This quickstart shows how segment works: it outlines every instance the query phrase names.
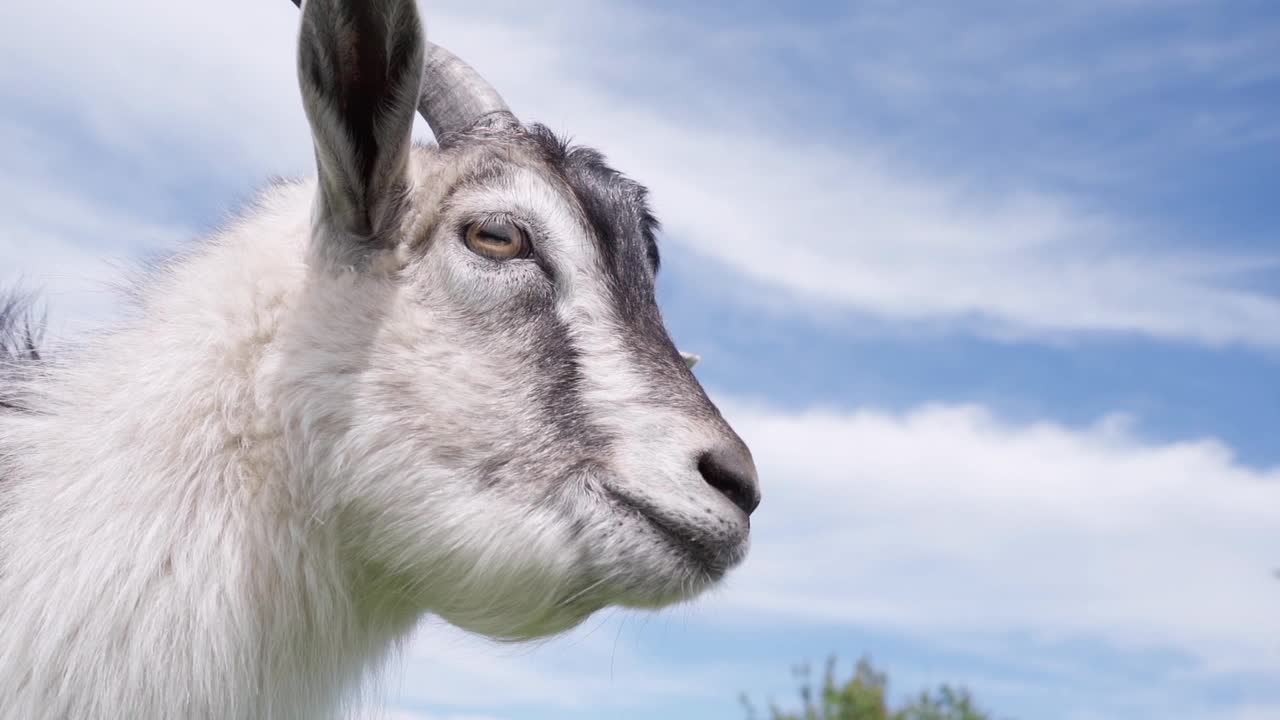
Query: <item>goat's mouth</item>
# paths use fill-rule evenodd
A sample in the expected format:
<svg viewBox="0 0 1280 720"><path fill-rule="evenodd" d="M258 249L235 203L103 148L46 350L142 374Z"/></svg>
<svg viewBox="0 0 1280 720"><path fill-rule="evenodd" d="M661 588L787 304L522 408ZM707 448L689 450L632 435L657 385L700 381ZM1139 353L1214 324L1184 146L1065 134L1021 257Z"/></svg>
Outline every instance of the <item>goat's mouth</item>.
<svg viewBox="0 0 1280 720"><path fill-rule="evenodd" d="M651 503L624 494L611 489L608 494L621 511L635 518L652 529L656 537L693 572L694 585L714 583L719 580L732 568L744 559L748 545L746 538L718 538L691 524L675 520Z"/></svg>

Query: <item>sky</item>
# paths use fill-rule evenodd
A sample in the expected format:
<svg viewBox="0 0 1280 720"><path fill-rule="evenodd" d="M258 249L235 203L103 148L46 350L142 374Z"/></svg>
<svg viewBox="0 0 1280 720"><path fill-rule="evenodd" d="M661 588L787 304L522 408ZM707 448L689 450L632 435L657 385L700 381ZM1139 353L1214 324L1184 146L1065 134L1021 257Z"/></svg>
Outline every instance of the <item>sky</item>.
<svg viewBox="0 0 1280 720"><path fill-rule="evenodd" d="M705 358L696 373L755 454L764 489L749 559L708 597L657 613L608 610L566 636L530 645L497 645L428 621L370 695L369 716L398 720L741 719L740 691L759 704L792 702L794 663L867 654L889 674L895 699L942 682L963 683L1000 718L1059 720L1259 720L1280 718L1280 214L1280 8L1270 1L1123 0L830 3L447 0L422 4L429 37L470 61L503 92L515 112L603 151L617 167L649 187L663 228L660 305L678 345ZM284 0L46 2L0 7L0 283L41 290L56 338L109 324L118 305L110 280L135 263L213 232L273 176L311 173L311 146L293 75L297 10Z"/></svg>

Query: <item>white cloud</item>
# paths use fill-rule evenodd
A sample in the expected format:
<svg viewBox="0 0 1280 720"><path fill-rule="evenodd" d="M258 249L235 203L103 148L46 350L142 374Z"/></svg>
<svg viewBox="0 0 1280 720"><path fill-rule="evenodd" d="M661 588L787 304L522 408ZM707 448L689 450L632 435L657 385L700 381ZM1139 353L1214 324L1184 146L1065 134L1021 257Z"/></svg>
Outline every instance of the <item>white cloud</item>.
<svg viewBox="0 0 1280 720"><path fill-rule="evenodd" d="M0 172L0 240L0 292L12 284L35 292L56 310L50 316L51 332L63 336L110 317L119 299L113 288L133 265L135 258L121 256L124 248L130 256L160 252L175 246L190 235L187 229L149 220L115 209L91 196L66 187L40 167L40 157L50 150L41 145L41 139L0 124L0 151L7 160Z"/></svg>
<svg viewBox="0 0 1280 720"><path fill-rule="evenodd" d="M522 706L596 711L673 701L687 702L699 698L732 699L733 678L726 678L713 667L666 666L643 654L629 641L619 642L628 622L642 626L655 616L611 608L565 636L546 641L515 645L493 642L457 631L436 621L423 624L409 645L402 660L383 684L394 689L399 702L417 706L507 708Z"/></svg>
<svg viewBox="0 0 1280 720"><path fill-rule="evenodd" d="M495 0L487 3L433 2L428 15L432 36L470 58L504 90L515 108L605 149L621 168L651 185L671 238L758 284L755 294L784 307L858 310L894 319L960 320L986 331L1036 336L1084 331L1132 332L1182 341L1280 346L1280 297L1241 285L1250 272L1274 267L1275 258L1238 258L1170 251L1169 228L1084 207L1069 197L1033 188L1008 196L988 191L962 168L933 168L907 162L874 135L831 129L828 135L797 137L749 119L778 117L766 98L740 97L699 75L695 55L676 62L666 44L660 57L641 44L604 48L589 27L621 25L685 38L689 23L636 11L566 3L536 15L516 4ZM196 6L147 0L107 5L62 2L12 7L0 28L0 85L12 100L73 111L99 142L137 156L160 180L194 174L245 181L273 172L306 172L311 154L296 96L291 48L296 11L286 3L237 1ZM652 85L667 86L667 97L641 106L625 91L599 84L599 67L653 67ZM724 44L741 40L699 28L700 35ZM14 182L30 187L49 178L19 176Z"/></svg>
<svg viewBox="0 0 1280 720"><path fill-rule="evenodd" d="M1121 419L1107 418L1090 428L1074 429L1048 423L1014 427L980 407L936 406L901 414L812 412L788 416L740 406L728 414L754 450L766 484L753 558L720 602L743 613L822 623L851 623L932 635L1025 633L1042 639L1091 638L1129 647L1171 650L1196 660L1204 671L1280 671L1280 584L1272 573L1280 563L1280 469L1257 470L1238 464L1224 445L1212 439L1153 445L1134 437Z"/></svg>

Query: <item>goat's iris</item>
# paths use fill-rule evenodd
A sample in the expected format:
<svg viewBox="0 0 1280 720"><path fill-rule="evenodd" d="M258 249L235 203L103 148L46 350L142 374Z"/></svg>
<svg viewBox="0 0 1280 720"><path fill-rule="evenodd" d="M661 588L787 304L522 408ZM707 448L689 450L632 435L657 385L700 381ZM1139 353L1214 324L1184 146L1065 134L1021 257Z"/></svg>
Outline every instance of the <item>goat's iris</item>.
<svg viewBox="0 0 1280 720"><path fill-rule="evenodd" d="M472 252L487 258L498 261L527 257L531 248L527 235L521 228L510 222L492 220L483 222L471 223L465 230L465 243Z"/></svg>

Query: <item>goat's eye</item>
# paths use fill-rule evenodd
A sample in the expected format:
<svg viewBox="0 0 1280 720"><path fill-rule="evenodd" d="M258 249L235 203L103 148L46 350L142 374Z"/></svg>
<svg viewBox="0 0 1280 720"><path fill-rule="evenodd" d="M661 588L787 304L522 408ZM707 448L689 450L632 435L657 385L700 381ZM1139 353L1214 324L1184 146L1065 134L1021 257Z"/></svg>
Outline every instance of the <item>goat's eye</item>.
<svg viewBox="0 0 1280 720"><path fill-rule="evenodd" d="M527 235L522 229L511 223L500 221L474 222L465 229L465 243L470 250L481 256L495 260L508 260L527 257L531 248Z"/></svg>

